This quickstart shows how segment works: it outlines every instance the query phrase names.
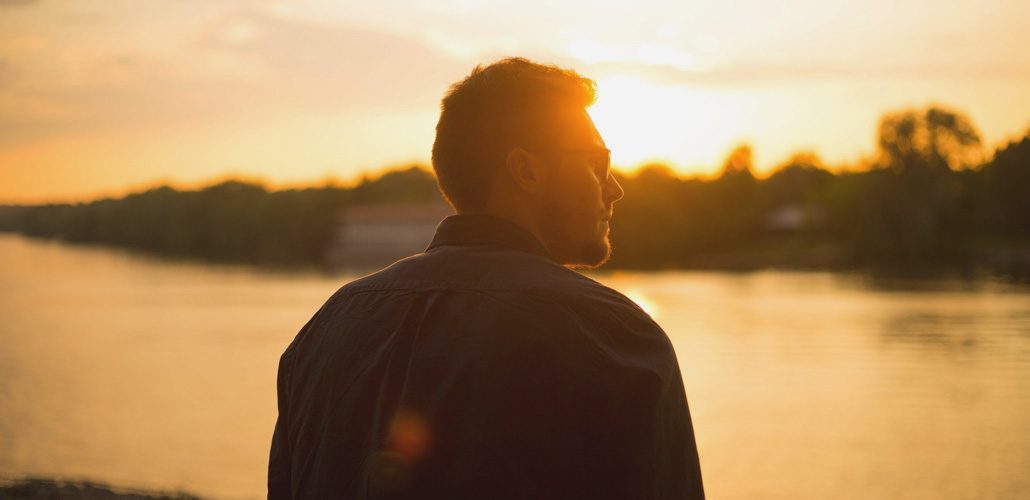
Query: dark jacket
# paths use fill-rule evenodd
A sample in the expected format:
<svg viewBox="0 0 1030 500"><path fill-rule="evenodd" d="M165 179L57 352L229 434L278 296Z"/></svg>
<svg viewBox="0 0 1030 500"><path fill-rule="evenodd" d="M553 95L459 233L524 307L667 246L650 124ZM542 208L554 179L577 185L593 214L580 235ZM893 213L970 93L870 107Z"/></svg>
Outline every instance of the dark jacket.
<svg viewBox="0 0 1030 500"><path fill-rule="evenodd" d="M667 335L647 314L623 295L549 259L544 248L530 233L503 219L482 215L456 215L444 219L427 251L402 260L374 274L352 282L339 289L306 324L281 357L278 376L278 417L272 441L268 478L269 498L350 498L701 499L703 494L697 450L677 360Z"/></svg>

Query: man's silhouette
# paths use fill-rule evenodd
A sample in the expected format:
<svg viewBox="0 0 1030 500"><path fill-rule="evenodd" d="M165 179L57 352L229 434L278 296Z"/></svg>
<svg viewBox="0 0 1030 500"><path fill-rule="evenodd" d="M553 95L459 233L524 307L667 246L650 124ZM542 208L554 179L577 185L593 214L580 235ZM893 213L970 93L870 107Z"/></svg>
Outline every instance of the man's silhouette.
<svg viewBox="0 0 1030 500"><path fill-rule="evenodd" d="M278 375L278 416L271 448L268 482L269 498L429 498L490 499L703 498L697 450L677 360L666 334L647 314L624 296L568 268L600 266L610 255L608 234L613 205L624 193L609 170L609 152L585 109L594 99L594 83L572 71L512 57L475 70L451 88L443 101L432 158L441 191L458 213L443 220L427 250L342 287L315 314L282 355Z"/></svg>

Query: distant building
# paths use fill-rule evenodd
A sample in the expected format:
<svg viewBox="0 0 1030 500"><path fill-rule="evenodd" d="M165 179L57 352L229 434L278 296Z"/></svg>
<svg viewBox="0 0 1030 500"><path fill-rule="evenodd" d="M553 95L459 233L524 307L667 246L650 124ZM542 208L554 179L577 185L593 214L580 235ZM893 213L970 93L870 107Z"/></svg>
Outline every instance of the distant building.
<svg viewBox="0 0 1030 500"><path fill-rule="evenodd" d="M789 204L780 207L765 216L764 226L767 231L776 232L795 232L803 230L817 229L822 226L826 218L825 212L819 206L795 204Z"/></svg>
<svg viewBox="0 0 1030 500"><path fill-rule="evenodd" d="M409 203L403 204L365 205L346 208L341 211L327 251L327 262L332 267L366 269L384 266L404 257L424 251L430 242L440 221L454 211L444 203L421 204Z"/></svg>

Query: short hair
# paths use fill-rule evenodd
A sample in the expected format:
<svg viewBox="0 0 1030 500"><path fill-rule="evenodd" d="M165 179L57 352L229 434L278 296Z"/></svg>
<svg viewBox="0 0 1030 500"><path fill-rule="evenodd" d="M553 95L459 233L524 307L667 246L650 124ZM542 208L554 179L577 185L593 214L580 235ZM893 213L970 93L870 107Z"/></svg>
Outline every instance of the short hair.
<svg viewBox="0 0 1030 500"><path fill-rule="evenodd" d="M443 99L432 152L432 163L441 193L457 212L474 212L485 208L495 173L504 162L509 151L515 147L530 148L541 143L556 113L571 107L587 108L596 98L595 83L572 70L533 62L524 58L513 57L499 60L487 66L477 65L467 77L451 86Z"/></svg>

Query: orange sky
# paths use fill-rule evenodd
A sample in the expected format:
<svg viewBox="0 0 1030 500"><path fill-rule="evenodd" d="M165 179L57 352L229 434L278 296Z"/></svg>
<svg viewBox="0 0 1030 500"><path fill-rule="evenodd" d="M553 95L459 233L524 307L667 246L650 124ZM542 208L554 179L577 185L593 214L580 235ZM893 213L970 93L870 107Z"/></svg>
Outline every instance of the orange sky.
<svg viewBox="0 0 1030 500"><path fill-rule="evenodd" d="M512 54L576 68L599 82L599 101L591 111L621 168L631 168L650 160L667 161L685 173L710 173L733 146L745 141L753 145L758 171L769 170L799 149L814 151L831 164L853 163L873 152L876 123L882 112L937 102L968 113L991 148L1026 131L1030 122L1030 33L1025 29L1030 3L1019 1L901 1L832 2L815 0L712 2L477 2L466 0L423 2L274 1L0 0L0 203L81 200L169 181L188 185L233 174L279 183L313 183L328 178L350 179L369 169L428 160L439 100L448 84L463 77L474 65Z"/></svg>

